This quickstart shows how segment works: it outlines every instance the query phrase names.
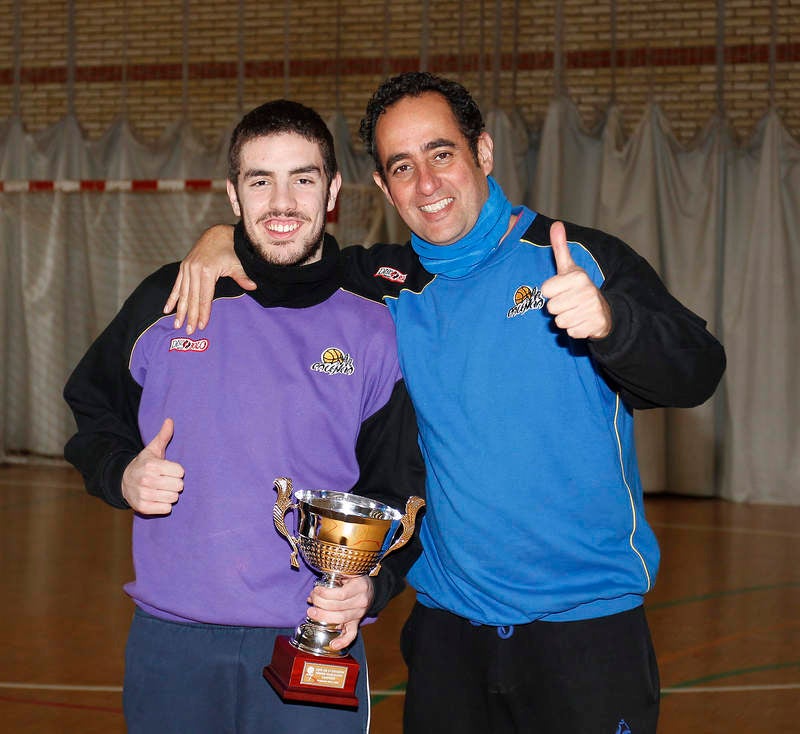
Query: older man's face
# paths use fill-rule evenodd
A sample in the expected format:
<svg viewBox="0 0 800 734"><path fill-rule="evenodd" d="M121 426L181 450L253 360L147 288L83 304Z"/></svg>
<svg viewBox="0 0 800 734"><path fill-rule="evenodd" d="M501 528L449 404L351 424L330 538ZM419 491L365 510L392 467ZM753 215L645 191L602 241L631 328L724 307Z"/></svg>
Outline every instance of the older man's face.
<svg viewBox="0 0 800 734"><path fill-rule="evenodd" d="M445 98L437 92L428 92L416 97L406 97L392 105L379 117L375 132L375 144L385 177L375 173L374 178L405 223L416 235L433 244L450 245L472 229L488 196L487 176L491 171L493 163L491 138L483 132L478 141L478 157L477 162Z"/></svg>

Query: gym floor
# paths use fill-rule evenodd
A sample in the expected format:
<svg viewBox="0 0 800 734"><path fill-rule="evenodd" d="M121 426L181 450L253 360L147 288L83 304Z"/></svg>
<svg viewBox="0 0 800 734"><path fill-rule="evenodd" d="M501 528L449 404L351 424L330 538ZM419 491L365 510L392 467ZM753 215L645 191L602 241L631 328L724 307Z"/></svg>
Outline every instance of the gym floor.
<svg viewBox="0 0 800 734"><path fill-rule="evenodd" d="M660 665L663 698L660 731L664 734L762 734L800 730L800 507L740 505L712 499L693 499L659 495L646 497L648 516L663 548L659 581L646 603ZM120 588L132 575L130 560L130 516L86 495L78 474L67 467L0 466L0 723L4 734L122 734L125 730L121 707L124 646L133 605ZM398 648L399 631L414 599L408 590L391 603L378 622L365 628L373 702L372 734L400 734L405 670Z"/></svg>

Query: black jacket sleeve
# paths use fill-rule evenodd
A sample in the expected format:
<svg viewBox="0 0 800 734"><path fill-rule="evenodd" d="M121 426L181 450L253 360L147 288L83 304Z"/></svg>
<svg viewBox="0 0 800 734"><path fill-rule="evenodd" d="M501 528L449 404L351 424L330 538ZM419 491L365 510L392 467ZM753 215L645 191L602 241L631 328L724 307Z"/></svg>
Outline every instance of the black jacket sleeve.
<svg viewBox="0 0 800 734"><path fill-rule="evenodd" d="M387 404L365 421L362 427L355 447L360 469L360 478L352 491L388 505L403 512L409 496L425 497L425 469L417 438L417 426L415 413L403 381L398 381ZM424 513L424 508L417 514L414 533L406 545L386 557L377 575L372 577L375 596L367 616L375 616L405 586L404 577L422 551L418 530Z"/></svg>
<svg viewBox="0 0 800 734"><path fill-rule="evenodd" d="M714 392L725 369L726 360L723 346L706 328L706 322L684 306L670 294L653 268L627 244L610 234L566 223L567 238L582 244L590 251L603 272L604 281L600 289L612 311L612 331L605 339L588 341L588 348L604 377L630 407L637 409L660 407L692 407L706 401ZM549 242L549 229L552 219L539 215L532 226L544 242Z"/></svg>
<svg viewBox="0 0 800 734"><path fill-rule="evenodd" d="M64 450L65 458L81 472L88 492L117 508L129 507L122 496L121 482L124 470L144 447L138 428L138 408L142 389L132 378L129 369L129 361L135 341L145 328L164 315L161 308L177 272L177 263L162 268L144 280L125 302L117 315L89 348L68 379L63 394L75 417L77 431L68 441Z"/></svg>
<svg viewBox="0 0 800 734"><path fill-rule="evenodd" d="M78 431L68 440L64 450L65 458L81 472L88 492L117 508L129 507L122 495L122 477L125 469L144 447L138 427L138 410L141 397L141 388L130 375L129 362L136 340L148 327L164 316L162 309L177 274L179 263L172 263L161 268L146 278L127 299L116 316L89 348L68 379L62 395L73 412ZM222 278L217 285L216 295L232 295L243 292L230 278Z"/></svg>

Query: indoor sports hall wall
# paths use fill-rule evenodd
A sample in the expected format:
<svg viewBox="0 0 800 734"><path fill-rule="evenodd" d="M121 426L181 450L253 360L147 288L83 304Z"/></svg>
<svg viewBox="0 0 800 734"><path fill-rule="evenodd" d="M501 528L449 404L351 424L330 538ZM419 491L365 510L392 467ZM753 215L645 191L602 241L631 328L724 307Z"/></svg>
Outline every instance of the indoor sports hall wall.
<svg viewBox="0 0 800 734"><path fill-rule="evenodd" d="M205 139L213 142L241 112L271 97L289 94L329 115L339 108L354 131L370 90L387 74L420 66L459 77L488 105L519 109L529 126L540 126L557 83L574 101L587 126L599 119L611 99L618 102L630 131L650 100L659 104L679 140L689 141L719 109L722 91L725 112L738 134L747 137L772 103L793 135L800 133L800 77L800 8L795 0L623 0L600 2L581 0L440 0L435 3L404 0L277 0L271 3L248 0L0 0L0 119L20 113L31 132L43 130L73 110L90 138L98 139L121 113L144 139L155 140L184 114ZM723 69L716 61L721 46Z"/></svg>
<svg viewBox="0 0 800 734"><path fill-rule="evenodd" d="M331 123L347 187L335 227L344 244L375 236L398 239L405 231L370 188L370 168L354 135L369 93L388 74L420 68L457 77L479 98L496 145L495 174L512 199L549 214L609 230L629 242L654 265L677 296L705 317L726 346L729 362L723 384L712 402L690 411L652 411L637 415L640 461L646 489L800 505L800 365L794 347L800 328L800 147L800 4L788 0L725 2L445 1L435 3L322 0L264 2L165 2L0 0L0 461L39 461L58 456L73 426L59 393L70 369L137 282L161 263L180 257L206 225L232 218L223 191L227 136L242 112L273 96L290 96L313 106Z"/></svg>

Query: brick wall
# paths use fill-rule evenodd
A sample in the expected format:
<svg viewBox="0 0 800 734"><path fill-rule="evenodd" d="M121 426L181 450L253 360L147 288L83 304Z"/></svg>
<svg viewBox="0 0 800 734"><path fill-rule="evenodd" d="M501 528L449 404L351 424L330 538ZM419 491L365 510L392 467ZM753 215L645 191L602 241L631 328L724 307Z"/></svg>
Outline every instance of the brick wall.
<svg viewBox="0 0 800 734"><path fill-rule="evenodd" d="M533 127L541 121L552 92L556 1L501 0L500 72L494 72L497 2L469 0L440 0L430 5L426 34L422 34L422 3L399 0L387 4L382 0L297 0L290 3L226 0L74 0L73 106L88 137L98 138L126 106L133 128L146 140L154 140L185 112L206 140L216 140L244 111L269 98L287 94L315 107L326 117L340 106L354 134L368 95L386 74L419 67L421 53L426 49L429 70L460 78L487 107L495 100L506 110L516 104ZM616 36L612 38L611 3L563 0L565 85L587 124L594 122L614 93L628 127L638 122L649 99L660 104L680 141L687 141L710 120L717 107L717 3L706 0L620 0L616 5ZM67 113L70 87L69 3L65 0L0 0L0 123L13 113L16 98L26 127L34 132L50 126ZM747 137L768 107L770 96L771 1L729 0L725 4L724 105L730 120L740 136ZM778 0L774 101L789 131L800 138L800 2ZM14 85L16 56L22 84ZM187 37L184 41L184 7L188 7ZM240 37L244 75L239 79ZM288 53L290 74L287 82L283 74Z"/></svg>

